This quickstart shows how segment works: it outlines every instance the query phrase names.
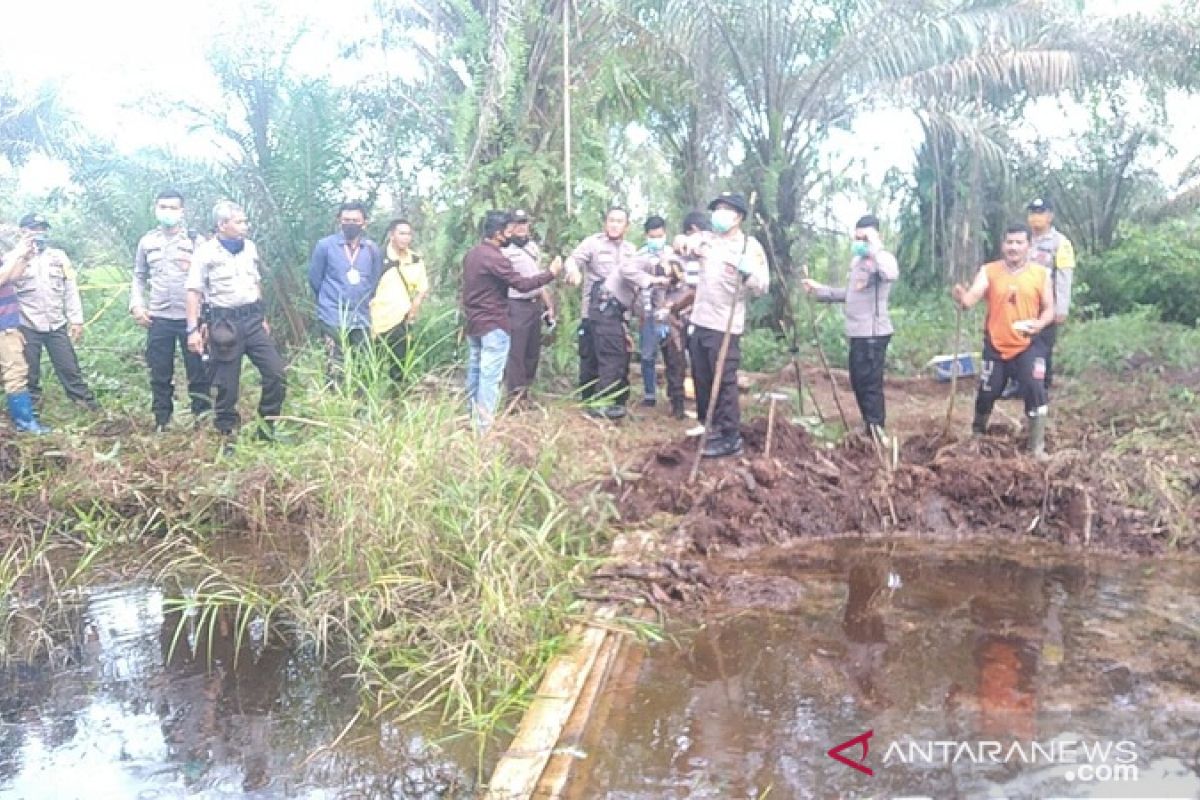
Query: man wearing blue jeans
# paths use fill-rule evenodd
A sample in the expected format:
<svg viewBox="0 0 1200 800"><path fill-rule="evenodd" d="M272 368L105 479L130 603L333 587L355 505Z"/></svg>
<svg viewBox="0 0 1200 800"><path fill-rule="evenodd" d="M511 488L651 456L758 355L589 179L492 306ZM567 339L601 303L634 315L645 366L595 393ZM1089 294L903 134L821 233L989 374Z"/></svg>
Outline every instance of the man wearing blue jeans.
<svg viewBox="0 0 1200 800"><path fill-rule="evenodd" d="M483 241L470 250L464 260L463 293L462 299L469 347L469 358L467 374L467 396L475 429L480 433L485 433L495 416L510 344L507 292L510 287L522 292L531 292L553 281L561 271L560 263L552 263L548 271L530 276L520 276L501 249L507 245L512 223L512 215L503 211L488 211L481 226Z"/></svg>

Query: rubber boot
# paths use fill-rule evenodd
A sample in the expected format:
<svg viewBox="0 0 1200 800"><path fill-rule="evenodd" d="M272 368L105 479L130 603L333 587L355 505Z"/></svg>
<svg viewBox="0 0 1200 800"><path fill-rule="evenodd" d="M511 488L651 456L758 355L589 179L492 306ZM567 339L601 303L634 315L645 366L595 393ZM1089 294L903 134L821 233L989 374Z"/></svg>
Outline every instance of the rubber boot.
<svg viewBox="0 0 1200 800"><path fill-rule="evenodd" d="M976 413L972 425L972 431L973 435L979 436L986 435L990 414L982 414Z"/></svg>
<svg viewBox="0 0 1200 800"><path fill-rule="evenodd" d="M1045 449L1045 437L1047 418L1045 415L1039 414L1029 418L1029 448L1032 455L1036 460L1044 462L1048 459Z"/></svg>
<svg viewBox="0 0 1200 800"><path fill-rule="evenodd" d="M31 433L39 435L51 432L49 428L40 424L36 417L33 407L32 399L29 393L25 391L7 396L7 402L8 410L14 426L19 431Z"/></svg>
<svg viewBox="0 0 1200 800"><path fill-rule="evenodd" d="M685 419L685 402L683 398L676 398L671 400L673 418L677 420L681 420Z"/></svg>

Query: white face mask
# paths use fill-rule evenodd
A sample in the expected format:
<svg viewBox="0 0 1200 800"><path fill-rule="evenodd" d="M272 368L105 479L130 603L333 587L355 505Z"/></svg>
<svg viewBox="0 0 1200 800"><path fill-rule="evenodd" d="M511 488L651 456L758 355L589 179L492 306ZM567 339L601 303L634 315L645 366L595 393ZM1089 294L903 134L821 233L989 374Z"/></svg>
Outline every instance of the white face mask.
<svg viewBox="0 0 1200 800"><path fill-rule="evenodd" d="M714 231L722 234L727 232L733 228L737 221L737 212L731 209L718 209L711 212L711 221Z"/></svg>

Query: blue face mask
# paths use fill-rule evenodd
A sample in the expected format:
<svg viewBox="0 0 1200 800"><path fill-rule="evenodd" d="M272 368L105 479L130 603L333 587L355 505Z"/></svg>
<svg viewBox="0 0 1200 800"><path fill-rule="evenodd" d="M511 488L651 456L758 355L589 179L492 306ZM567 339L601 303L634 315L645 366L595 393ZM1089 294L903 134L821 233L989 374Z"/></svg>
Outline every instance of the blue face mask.
<svg viewBox="0 0 1200 800"><path fill-rule="evenodd" d="M245 243L245 239L228 239L221 237L217 237L220 244L232 255L237 255L243 251Z"/></svg>
<svg viewBox="0 0 1200 800"><path fill-rule="evenodd" d="M725 208L720 208L711 212L711 223L714 231L720 234L724 234L733 228L737 223L737 212L731 209Z"/></svg>
<svg viewBox="0 0 1200 800"><path fill-rule="evenodd" d="M646 238L645 243L646 247L649 252L654 253L662 252L665 246L665 238Z"/></svg>
<svg viewBox="0 0 1200 800"><path fill-rule="evenodd" d="M865 241L857 240L852 244L852 252L855 257L864 258L870 255L871 248L869 243Z"/></svg>

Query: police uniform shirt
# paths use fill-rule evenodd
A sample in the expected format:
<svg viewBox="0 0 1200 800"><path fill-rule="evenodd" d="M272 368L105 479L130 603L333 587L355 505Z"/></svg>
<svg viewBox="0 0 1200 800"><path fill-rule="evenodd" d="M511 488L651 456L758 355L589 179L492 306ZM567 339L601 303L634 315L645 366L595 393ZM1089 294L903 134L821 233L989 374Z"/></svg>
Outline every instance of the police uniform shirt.
<svg viewBox="0 0 1200 800"><path fill-rule="evenodd" d="M243 250L237 255L232 254L214 237L196 248L186 282L186 290L202 292L206 301L216 308L230 309L258 302L261 296L259 259L255 243L246 239Z"/></svg>
<svg viewBox="0 0 1200 800"><path fill-rule="evenodd" d="M652 285L654 276L644 268L644 260L636 257L620 261L614 269L610 270L604 281L604 290L614 298L627 310L632 309L639 291L646 290Z"/></svg>
<svg viewBox="0 0 1200 800"><path fill-rule="evenodd" d="M1046 268L1052 274L1055 302L1055 312L1057 317L1065 317L1069 314L1074 269L1077 264L1074 249L1070 240L1052 227L1044 234L1034 238L1031 250L1030 259Z"/></svg>
<svg viewBox="0 0 1200 800"><path fill-rule="evenodd" d="M501 249L505 256L509 258L516 273L523 277L532 277L541 273L540 260L541 255L540 250L536 242L530 241L522 248L512 243ZM539 289L532 292L521 292L509 287L508 294L509 299L530 299L541 296L543 290Z"/></svg>
<svg viewBox="0 0 1200 800"><path fill-rule="evenodd" d="M76 273L67 255L60 249L48 248L32 258L15 286L21 309L23 326L39 332L48 332L59 329L67 325L82 325L84 321L81 300L76 280Z"/></svg>
<svg viewBox="0 0 1200 800"><path fill-rule="evenodd" d="M587 320L589 316L591 295L595 284L606 279L613 270L624 263L633 261L636 255L636 249L633 244L623 239L613 240L603 233L598 233L584 240L571 254L571 259L583 275L581 317Z"/></svg>
<svg viewBox="0 0 1200 800"><path fill-rule="evenodd" d="M752 237L747 239L744 234L729 238L703 233L692 237L692 247L700 258L699 280L690 320L693 325L724 332L734 303L732 334L742 334L745 322L745 301L742 287L758 297L769 289L769 272L765 253L758 241ZM744 257L749 261L750 272L743 282L737 266Z"/></svg>
<svg viewBox="0 0 1200 800"><path fill-rule="evenodd" d="M134 272L130 295L130 311L142 307L150 316L181 321L186 318L186 283L196 248L203 239L194 240L184 228L171 234L160 228L147 233L139 241L135 257Z"/></svg>

